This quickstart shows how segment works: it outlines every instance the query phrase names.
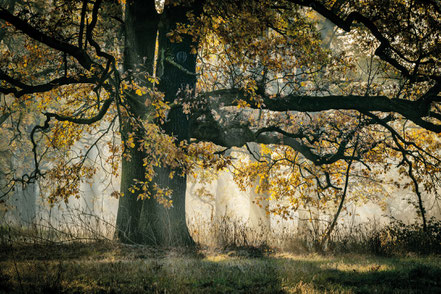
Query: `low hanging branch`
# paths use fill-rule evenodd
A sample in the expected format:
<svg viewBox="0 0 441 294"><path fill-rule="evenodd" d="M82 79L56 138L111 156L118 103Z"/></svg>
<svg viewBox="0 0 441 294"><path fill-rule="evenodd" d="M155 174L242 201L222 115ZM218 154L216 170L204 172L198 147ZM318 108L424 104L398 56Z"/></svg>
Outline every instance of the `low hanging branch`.
<svg viewBox="0 0 441 294"><path fill-rule="evenodd" d="M50 91L61 86L71 85L76 84L95 84L98 78L92 77L89 78L85 77L78 78L74 77L62 77L54 79L46 83L38 85L28 85L21 82L7 75L2 71L0 69L0 78L6 81L16 87L0 87L0 92L4 94L13 94L16 98L20 98L24 95L36 93L41 93Z"/></svg>
<svg viewBox="0 0 441 294"><path fill-rule="evenodd" d="M45 113L46 118L43 125L36 125L32 130L30 136L31 141L32 145L32 151L34 159L34 171L30 174L25 174L20 181L24 183L29 183L36 180L39 177L43 175L40 169L40 161L38 158L37 147L38 145L35 139L35 133L47 130L50 126L49 124L52 118L53 118L59 121L66 121L78 124L92 124L101 120L107 112L111 105L114 100L113 98L108 98L110 99L105 100L99 112L95 116L88 118L81 118L66 116L54 113Z"/></svg>
<svg viewBox="0 0 441 294"><path fill-rule="evenodd" d="M81 118L66 116L55 113L45 113L43 114L46 116L48 123L52 117L59 121L67 121L72 123L81 124L92 124L101 120L107 112L111 105L114 100L113 98L108 98L110 99L105 100L100 110L95 116L88 118Z"/></svg>
<svg viewBox="0 0 441 294"><path fill-rule="evenodd" d="M328 228L320 244L321 248L325 245L329 238L337 223L337 221L343 207L345 199L347 194L351 167L353 161L351 158L348 163L348 166L346 170L345 179L345 184L343 192L341 197L339 206L336 213L335 214L332 222ZM354 148L352 156L353 158L354 156L358 146L358 140L357 138Z"/></svg>

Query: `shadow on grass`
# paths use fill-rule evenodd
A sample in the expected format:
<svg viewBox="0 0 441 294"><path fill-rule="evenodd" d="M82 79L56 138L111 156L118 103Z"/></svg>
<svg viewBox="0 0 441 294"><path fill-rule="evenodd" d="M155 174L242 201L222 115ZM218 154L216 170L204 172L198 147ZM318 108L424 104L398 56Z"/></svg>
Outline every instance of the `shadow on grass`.
<svg viewBox="0 0 441 294"><path fill-rule="evenodd" d="M275 263L269 258L263 257L264 258L242 259L236 259L220 261L215 261L201 260L201 268L203 268L204 274L200 279L194 281L191 288L196 291L216 293L284 293L282 286L275 267Z"/></svg>
<svg viewBox="0 0 441 294"><path fill-rule="evenodd" d="M416 266L409 271L391 270L387 270L379 272L353 272L341 271L333 272L325 271L322 278L314 283L318 289L322 289L331 290L337 288L343 288L350 289L358 293L387 293L392 292L437 293L441 293L441 270L435 269L424 266Z"/></svg>
<svg viewBox="0 0 441 294"><path fill-rule="evenodd" d="M301 261L284 260L279 258L277 263L286 265L278 267L279 273L279 278L284 277L282 280L290 281L282 289L296 289L295 283L301 281L303 284L309 286L299 291L300 293L307 292L302 290L308 289L317 291L318 293L325 292L376 293L441 293L441 263L435 264L428 262L429 257L419 258L422 262L418 262L413 259L408 260L399 258L384 258L368 257L368 261L361 254L352 260L334 260L334 263L330 263L329 260ZM302 270L297 271L297 275L293 270L289 274L285 271L295 267ZM333 264L334 268L328 265ZM286 266L287 261L290 266Z"/></svg>
<svg viewBox="0 0 441 294"><path fill-rule="evenodd" d="M74 242L72 243L62 243L58 244L54 243L40 244L18 244L1 246L0 251L0 261L7 261L14 258L16 261L37 260L47 261L56 260L70 260L82 258L88 258L97 254L108 252L116 248L114 244L110 242L97 242L89 243Z"/></svg>

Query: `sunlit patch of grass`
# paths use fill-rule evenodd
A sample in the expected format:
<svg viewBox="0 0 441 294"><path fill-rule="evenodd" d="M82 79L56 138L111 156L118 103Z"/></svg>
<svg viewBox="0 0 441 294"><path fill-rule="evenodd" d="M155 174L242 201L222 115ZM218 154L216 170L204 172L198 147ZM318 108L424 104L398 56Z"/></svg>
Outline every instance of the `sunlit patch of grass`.
<svg viewBox="0 0 441 294"><path fill-rule="evenodd" d="M224 261L229 260L232 258L226 254L220 254L222 253L215 255L209 255L205 257L205 260L213 262L220 262Z"/></svg>
<svg viewBox="0 0 441 294"><path fill-rule="evenodd" d="M385 271L393 269L390 266L386 265L382 265L375 263L369 263L364 265L358 264L359 265L354 264L336 263L330 263L322 265L319 267L324 270L334 270L350 272L370 272Z"/></svg>

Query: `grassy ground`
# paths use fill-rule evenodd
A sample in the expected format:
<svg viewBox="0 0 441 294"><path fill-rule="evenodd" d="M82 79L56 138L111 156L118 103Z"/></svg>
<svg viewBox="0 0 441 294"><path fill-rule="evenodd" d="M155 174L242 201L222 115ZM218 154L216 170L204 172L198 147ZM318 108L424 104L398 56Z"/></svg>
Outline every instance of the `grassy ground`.
<svg viewBox="0 0 441 294"><path fill-rule="evenodd" d="M266 252L262 254L243 250L224 252L203 251L189 252L174 250L157 250L150 248L121 245L108 242L101 242L92 244L3 246L0 250L0 293L138 293L142 292L153 293L441 293L441 256L393 258L347 254L338 256L298 255L283 253Z"/></svg>

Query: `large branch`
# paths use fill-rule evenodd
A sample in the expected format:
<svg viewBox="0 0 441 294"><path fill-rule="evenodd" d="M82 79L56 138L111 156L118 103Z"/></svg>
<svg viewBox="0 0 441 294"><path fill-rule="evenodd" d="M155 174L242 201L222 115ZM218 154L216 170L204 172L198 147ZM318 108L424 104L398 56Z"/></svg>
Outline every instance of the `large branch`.
<svg viewBox="0 0 441 294"><path fill-rule="evenodd" d="M85 69L90 70L93 63L90 57L85 50L66 42L62 41L43 33L25 21L15 16L5 9L0 7L0 19L2 19L9 23L22 32L31 38L40 42L50 47L59 51L64 52L74 57Z"/></svg>
<svg viewBox="0 0 441 294"><path fill-rule="evenodd" d="M345 152L356 131L356 129L347 134L338 145L337 149L326 153L320 153L312 146L301 141L308 136L301 131L294 133L289 133L277 127L266 127L256 130L252 130L249 125L234 120L228 123L222 124L216 120L207 112L201 115L192 118L191 137L200 141L208 141L227 148L236 147L241 147L248 143L254 142L257 143L289 146L294 150L300 153L307 159L317 165L331 164L343 159L349 159Z"/></svg>
<svg viewBox="0 0 441 294"><path fill-rule="evenodd" d="M430 97L425 96L426 99L421 99L416 101L412 101L395 98L391 99L385 96L357 96L353 95L313 96L289 95L272 99L267 96L263 96L263 104L262 108L273 111L283 111L317 112L335 109L344 110L356 110L362 112L378 111L388 113L393 112L398 113L422 127L426 129L437 133L441 132L441 124L436 124L422 119L430 115L430 102L439 99L435 90ZM231 89L227 90L220 90L207 93L201 94L201 99L215 99L211 103L215 108L222 105L227 106L236 105L237 100L240 99L248 102L251 108L259 108L258 104L242 91L237 89Z"/></svg>

